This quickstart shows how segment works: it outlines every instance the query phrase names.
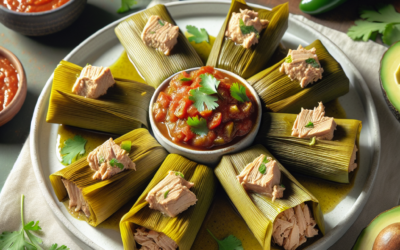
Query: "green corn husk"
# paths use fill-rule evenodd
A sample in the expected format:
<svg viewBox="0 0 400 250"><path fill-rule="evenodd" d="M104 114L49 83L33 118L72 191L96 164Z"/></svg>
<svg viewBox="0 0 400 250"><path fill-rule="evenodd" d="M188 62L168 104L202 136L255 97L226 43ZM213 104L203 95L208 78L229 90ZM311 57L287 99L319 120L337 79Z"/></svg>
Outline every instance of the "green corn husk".
<svg viewBox="0 0 400 250"><path fill-rule="evenodd" d="M162 19L174 25L176 25L165 6L160 4L159 4L142 11L129 17L123 21L115 28L115 32L121 43L124 47L136 68L144 78L146 83L156 88L161 84L163 80L180 71L191 68L203 66L203 62L182 32L180 30L177 44L174 47L169 56L164 55L163 53L155 49L145 45L141 38L141 34L148 20L151 15L158 15Z"/></svg>
<svg viewBox="0 0 400 250"><path fill-rule="evenodd" d="M215 170L215 173L231 200L261 245L266 250L271 249L271 240L273 229L273 223L278 215L285 210L306 202L309 206L317 223L318 227L322 234L325 232L322 212L318 200L297 181L278 161L282 176L281 182L286 187L283 198L277 199L272 203L272 198L258 194L246 191L236 178L248 163L252 162L255 158L263 154L276 160L276 158L261 145L257 145L242 152L223 156L221 161Z"/></svg>
<svg viewBox="0 0 400 250"><path fill-rule="evenodd" d="M137 249L134 237L134 232L137 227L144 227L150 230L164 233L178 244L180 250L189 250L193 243L212 202L216 187L214 174L212 169L189 160L179 155L174 154L170 154L165 160L156 174L145 190L131 209L121 220L120 225L121 233L124 249ZM185 179L195 184L190 190L195 193L198 200L197 203L173 218L168 217L156 210L150 209L145 199L149 191L168 175L168 171L178 171L184 174Z"/></svg>
<svg viewBox="0 0 400 250"><path fill-rule="evenodd" d="M233 0L230 9L223 25L215 41L208 59L207 65L228 70L239 75L240 77L248 78L259 72L265 68L268 61L273 54L288 27L288 22L289 10L288 3L282 4L275 7L271 10L268 10L247 6L245 0ZM270 21L266 29L261 31L260 36L259 43L248 49L245 48L241 45L236 45L232 40L225 37L225 32L228 26L233 11L234 12L239 13L241 9L249 9L259 12L259 19L266 19Z"/></svg>
<svg viewBox="0 0 400 250"><path fill-rule="evenodd" d="M309 146L311 139L305 139L291 136L293 124L297 116L296 114L270 113L264 113L258 134L256 138L257 143L261 143L284 164L288 170L332 181L343 183L349 183L350 175L348 168L355 143L359 150L359 138L362 127L361 121L348 119L334 119L337 125L337 129L334 133L334 137L332 141L326 140L316 140L315 146ZM360 155L357 151L357 166L360 167Z"/></svg>
<svg viewBox="0 0 400 250"><path fill-rule="evenodd" d="M109 179L103 181L99 180L93 180L94 171L89 166L86 158L82 158L69 166L51 175L50 180L56 195L59 201L63 201L68 198L68 194L61 180L63 178L73 182L82 190L83 196L89 205L90 215L87 221L90 225L94 226L98 225L109 217L135 196L139 195L145 186L157 170L167 155L165 150L150 134L147 129L137 129L114 140L116 144L125 141L132 141L132 149L129 155L132 160L136 165L136 170L126 170L113 176Z"/></svg>
<svg viewBox="0 0 400 250"><path fill-rule="evenodd" d="M46 121L50 123L57 123L116 134L124 134L132 130L143 126L149 127L147 120L149 109L149 103L154 92L154 88L145 84L123 79L115 79L115 84L107 90L107 94L102 96L97 99L92 99L77 95L72 92L72 88L83 67L62 60L54 72L54 78L50 98L48 111Z"/></svg>
<svg viewBox="0 0 400 250"><path fill-rule="evenodd" d="M316 40L304 48L309 49L315 47L317 55L321 65L324 70L322 79L315 83L311 83L305 88L301 88L299 80L291 80L285 73L281 73L279 69L285 59L255 75L247 80L257 92L264 102L268 110L273 112L296 113L300 112L301 107L306 108L313 108L316 103L321 101L325 103L335 99L349 92L349 80L340 65L329 53L319 40Z"/></svg>

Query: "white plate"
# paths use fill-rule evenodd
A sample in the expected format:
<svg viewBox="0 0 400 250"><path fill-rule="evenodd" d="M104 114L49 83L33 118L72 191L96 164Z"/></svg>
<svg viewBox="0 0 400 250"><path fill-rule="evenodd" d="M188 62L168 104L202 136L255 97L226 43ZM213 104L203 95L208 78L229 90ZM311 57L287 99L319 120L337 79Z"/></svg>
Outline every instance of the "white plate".
<svg viewBox="0 0 400 250"><path fill-rule="evenodd" d="M361 120L363 124L360 142L361 163L354 187L347 197L338 204L334 210L324 215L326 227L326 235L308 248L311 249L326 249L337 241L349 228L354 222L362 210L370 194L378 167L380 152L380 137L376 111L371 95L361 75L339 48L324 36L308 26L290 17L289 22L289 27L283 38L284 44L295 49L299 44L306 45L319 38L331 54L339 61L350 81L350 92L339 99L349 118ZM31 155L35 174L43 194L51 209L62 223L75 235L92 248L97 249L122 249L122 243L119 233L109 229L101 229L92 227L85 222L77 220L70 216L62 203L58 202L50 184L49 175L65 167L57 160L56 138L58 125L45 123L45 120L53 76L51 76L44 88L37 103L31 125ZM192 1L190 2L178 2L167 4L168 9L175 20L182 30L189 24L204 28L213 36L217 35L229 9L230 2L222 1ZM121 55L123 48L114 33L114 29L121 20L109 24L91 36L72 51L65 59L71 62L81 65L88 63L96 65L111 65ZM260 8L266 7L256 6Z"/></svg>

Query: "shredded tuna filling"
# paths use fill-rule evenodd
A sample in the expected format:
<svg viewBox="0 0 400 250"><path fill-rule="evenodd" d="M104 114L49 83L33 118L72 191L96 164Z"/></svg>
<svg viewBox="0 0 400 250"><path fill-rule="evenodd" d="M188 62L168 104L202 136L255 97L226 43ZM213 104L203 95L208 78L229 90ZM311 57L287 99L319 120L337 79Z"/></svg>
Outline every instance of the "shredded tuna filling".
<svg viewBox="0 0 400 250"><path fill-rule="evenodd" d="M255 192L264 195L271 197L273 201L283 197L283 191L286 189L280 185L281 174L280 170L276 161L269 157L267 158L262 154L252 162L247 165L237 177L237 178L240 183L246 190ZM265 171L259 171L264 167L265 165ZM265 158L267 159L268 163L263 162Z"/></svg>
<svg viewBox="0 0 400 250"><path fill-rule="evenodd" d="M110 178L114 175L119 173L125 170L130 169L136 170L135 165L129 157L129 153L124 150L118 145L111 138L105 142L101 145L96 148L87 156L87 160L91 169L95 171L95 174L93 175L93 179L98 179L105 180Z"/></svg>
<svg viewBox="0 0 400 250"><path fill-rule="evenodd" d="M141 246L140 250L175 250L179 247L178 246L175 241L174 241L166 235L163 233L161 233L151 230L150 231L142 227L143 228L138 228L134 234L134 238L137 244L141 245Z"/></svg>
<svg viewBox="0 0 400 250"><path fill-rule="evenodd" d="M319 230L315 229L316 223L311 214L308 205L303 203L293 208L288 209L278 215L273 225L273 230L272 239L273 243L283 247L286 250L294 250L302 244L306 242L307 238L311 238L317 235Z"/></svg>
<svg viewBox="0 0 400 250"><path fill-rule="evenodd" d="M188 182L178 174L176 172L170 171L167 176L152 189L147 195L146 200L149 204L149 208L157 210L166 215L170 217L174 217L180 213L186 210L191 206L196 204L197 200L196 195L191 191L189 189L194 186L194 183Z"/></svg>
<svg viewBox="0 0 400 250"><path fill-rule="evenodd" d="M353 171L357 168L356 157L356 156L358 149L356 145L355 144L353 150L352 155L350 161L348 172L352 172Z"/></svg>
<svg viewBox="0 0 400 250"><path fill-rule="evenodd" d="M83 96L89 98L95 99L105 94L109 87L113 86L115 82L110 70L108 67L99 67L87 65L82 70L80 75L76 81L72 89L72 92L78 95Z"/></svg>
<svg viewBox="0 0 400 250"><path fill-rule="evenodd" d="M142 32L141 37L144 43L148 46L157 49L161 51L168 56L175 45L176 45L179 34L179 27L172 24L163 20L158 16L152 15L149 19L144 28Z"/></svg>
<svg viewBox="0 0 400 250"><path fill-rule="evenodd" d="M265 19L259 19L258 14L259 13L252 10L244 9L245 10L240 9L240 13L233 12L225 34L225 36L229 38L234 42L241 45L245 48L249 48L253 45L258 43L259 35L262 29L264 29L269 25L269 21ZM241 19L246 26L253 26L257 33L255 31L245 34L243 34L239 24Z"/></svg>
<svg viewBox="0 0 400 250"><path fill-rule="evenodd" d="M317 49L313 48L309 50L305 49L300 45L297 50L289 50L288 58L291 58L291 62L286 60L280 67L280 72L287 74L291 80L296 80L300 81L300 85L303 89L309 84L317 81L322 78L322 74L324 71L320 63L316 54L316 50ZM311 63L308 63L305 61L310 59L315 60L317 67Z"/></svg>
<svg viewBox="0 0 400 250"><path fill-rule="evenodd" d="M82 210L86 216L86 217L90 217L90 212L89 207L87 203L84 199L82 194L82 190L79 188L72 182L66 179L62 179L62 181L67 191L69 198L69 207L70 209L74 207L75 207L75 211L77 212Z"/></svg>

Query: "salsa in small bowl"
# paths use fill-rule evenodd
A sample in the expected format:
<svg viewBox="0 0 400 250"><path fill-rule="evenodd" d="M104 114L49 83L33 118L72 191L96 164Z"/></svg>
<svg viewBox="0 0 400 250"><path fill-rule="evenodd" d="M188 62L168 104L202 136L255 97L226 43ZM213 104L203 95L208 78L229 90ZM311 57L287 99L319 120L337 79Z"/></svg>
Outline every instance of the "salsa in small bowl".
<svg viewBox="0 0 400 250"><path fill-rule="evenodd" d="M223 154L235 152L246 147L252 143L258 130L261 118L261 102L254 89L242 78L228 71L206 66L199 68L190 69L175 74L163 82L154 94L150 106L150 121L155 137L169 152L179 154L196 161L212 164L217 162Z"/></svg>

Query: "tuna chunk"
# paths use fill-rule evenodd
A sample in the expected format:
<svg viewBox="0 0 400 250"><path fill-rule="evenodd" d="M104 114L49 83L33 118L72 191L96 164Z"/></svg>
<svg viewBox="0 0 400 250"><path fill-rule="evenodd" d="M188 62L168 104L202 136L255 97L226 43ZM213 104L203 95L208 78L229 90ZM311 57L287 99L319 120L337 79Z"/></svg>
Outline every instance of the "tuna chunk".
<svg viewBox="0 0 400 250"><path fill-rule="evenodd" d="M170 171L167 176L152 189L148 194L145 201L149 202L149 208L157 210L166 215L170 217L175 217L180 213L186 210L191 206L196 204L197 200L196 195L188 189L194 186L194 183L189 182L182 178L181 175L176 172Z"/></svg>
<svg viewBox="0 0 400 250"><path fill-rule="evenodd" d="M252 10L244 9L245 10L240 9L240 13L233 12L226 31L225 36L229 38L234 42L238 44L241 44L244 48L248 49L253 45L258 43L259 33L269 25L269 21L264 19L259 19L258 14L259 13ZM243 33L240 27L241 20L245 26L251 26L255 29L248 33Z"/></svg>
<svg viewBox="0 0 400 250"><path fill-rule="evenodd" d="M175 45L176 45L179 34L179 27L167 22L163 20L158 16L152 15L149 19L142 32L141 37L144 43L148 46L157 49L161 51L168 56Z"/></svg>
<svg viewBox="0 0 400 250"><path fill-rule="evenodd" d="M141 246L140 250L160 250L158 249L167 250L175 250L179 247L178 246L173 240L163 233L160 233L152 230L148 231L148 230L142 227L143 228L138 228L134 234L134 238L136 242L137 243L141 245Z"/></svg>
<svg viewBox="0 0 400 250"><path fill-rule="evenodd" d="M105 142L101 145L96 148L87 156L87 160L92 170L96 171L94 175L93 174L93 179L98 179L105 180L110 178L114 175L119 173L127 169L132 169L136 170L135 165L129 157L129 153L124 150L118 145L111 138Z"/></svg>
<svg viewBox="0 0 400 250"><path fill-rule="evenodd" d="M287 58L280 68L280 72L284 73L288 75L292 81L296 79L296 80L300 81L300 85L303 89L309 84L317 81L322 78L322 74L324 71L320 64L315 48L308 50L299 45L298 50L289 50Z"/></svg>
<svg viewBox="0 0 400 250"><path fill-rule="evenodd" d="M333 118L329 117L325 117L325 108L321 101L318 107L313 110L302 109L295 121L292 130L292 136L297 136L300 138L310 138L315 137L320 140L332 140L334 135L334 130L336 130L336 124Z"/></svg>
<svg viewBox="0 0 400 250"><path fill-rule="evenodd" d="M358 149L356 145L355 144L353 150L352 155L350 161L348 172L351 172L357 168L356 157L356 156Z"/></svg>
<svg viewBox="0 0 400 250"><path fill-rule="evenodd" d="M67 191L69 198L69 207L70 209L74 207L76 212L82 210L87 217L90 217L89 205L87 203L84 199L82 194L82 190L77 187L74 183L66 179L62 179L62 181Z"/></svg>
<svg viewBox="0 0 400 250"><path fill-rule="evenodd" d="M71 91L76 94L84 97L89 98L95 99L105 94L109 87L113 86L115 82L110 70L108 67L99 67L88 65L83 68L80 75L76 81Z"/></svg>
<svg viewBox="0 0 400 250"><path fill-rule="evenodd" d="M240 183L246 190L255 192L264 195L271 197L273 201L278 198L282 198L284 189L280 184L281 174L277 162L271 158L261 154L261 155L252 162L247 165L237 177ZM259 170L265 165L265 173L263 173Z"/></svg>
<svg viewBox="0 0 400 250"><path fill-rule="evenodd" d="M307 204L302 203L294 208L288 209L278 215L273 225L272 242L282 247L286 250L294 250L301 245L307 241L306 237L310 238L318 235L318 230L314 228L316 224L311 214Z"/></svg>

